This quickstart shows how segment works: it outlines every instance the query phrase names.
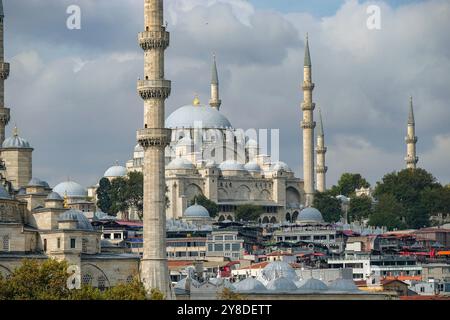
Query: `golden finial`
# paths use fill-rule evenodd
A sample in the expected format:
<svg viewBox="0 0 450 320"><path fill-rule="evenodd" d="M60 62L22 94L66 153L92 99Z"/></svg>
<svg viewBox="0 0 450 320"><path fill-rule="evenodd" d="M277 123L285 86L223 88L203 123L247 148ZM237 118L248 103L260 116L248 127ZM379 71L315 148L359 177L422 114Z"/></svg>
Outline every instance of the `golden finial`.
<svg viewBox="0 0 450 320"><path fill-rule="evenodd" d="M194 99L193 101L193 105L196 106L200 106L200 100L197 94L196 94Z"/></svg>
<svg viewBox="0 0 450 320"><path fill-rule="evenodd" d="M64 208L68 208L68 198L67 191L65 191L64 196Z"/></svg>

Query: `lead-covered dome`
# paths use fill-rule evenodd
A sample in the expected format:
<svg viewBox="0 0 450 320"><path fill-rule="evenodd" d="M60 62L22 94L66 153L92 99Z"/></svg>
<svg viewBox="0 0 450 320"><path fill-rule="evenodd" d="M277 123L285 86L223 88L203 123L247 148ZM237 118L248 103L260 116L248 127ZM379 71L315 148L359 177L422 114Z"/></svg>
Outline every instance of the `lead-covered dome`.
<svg viewBox="0 0 450 320"><path fill-rule="evenodd" d="M328 289L328 287L325 283L320 280L314 278L310 278L303 282L303 283L299 288L300 290L311 291L323 291Z"/></svg>
<svg viewBox="0 0 450 320"><path fill-rule="evenodd" d="M315 208L311 207L310 207L303 209L298 216L296 222L305 223L322 223L324 222L323 217L320 211Z"/></svg>
<svg viewBox="0 0 450 320"><path fill-rule="evenodd" d="M87 192L85 188L79 184L73 181L66 181L56 185L53 189L53 191L58 193L62 198L66 195L69 197L85 197L87 196Z"/></svg>
<svg viewBox="0 0 450 320"><path fill-rule="evenodd" d="M69 221L77 221L77 229L90 231L94 230L91 224L84 214L80 211L78 210L72 209L60 214L58 221L60 222Z"/></svg>
<svg viewBox="0 0 450 320"><path fill-rule="evenodd" d="M196 204L191 206L186 209L183 215L183 217L188 218L210 218L210 216L208 210L204 207L200 205Z"/></svg>
<svg viewBox="0 0 450 320"><path fill-rule="evenodd" d="M29 182L27 186L30 187L40 187L49 188L49 184L46 182L38 178L32 178Z"/></svg>
<svg viewBox="0 0 450 320"><path fill-rule="evenodd" d="M118 165L114 165L107 169L104 174L104 177L111 178L123 177L127 175L127 170L125 167Z"/></svg>
<svg viewBox="0 0 450 320"><path fill-rule="evenodd" d="M297 275L295 271L288 263L281 261L274 261L265 266L261 272L258 278L261 282L269 282L281 277L289 279L293 281L297 281Z"/></svg>
<svg viewBox="0 0 450 320"><path fill-rule="evenodd" d="M253 161L246 163L244 167L247 171L252 172L261 172L261 168L258 163L257 163Z"/></svg>
<svg viewBox="0 0 450 320"><path fill-rule="evenodd" d="M234 284L234 286L237 292L248 292L263 291L267 291L266 287L259 281L258 280L251 277L249 277L245 279Z"/></svg>
<svg viewBox="0 0 450 320"><path fill-rule="evenodd" d="M21 148L25 149L27 148L31 148L31 147L28 141L20 137L18 134L17 128L14 128L13 135L13 136L6 139L4 141L2 145L2 148L14 148L12 149Z"/></svg>
<svg viewBox="0 0 450 320"><path fill-rule="evenodd" d="M277 161L271 165L271 170L274 171L279 171L292 172L292 171L287 164L281 161Z"/></svg>
<svg viewBox="0 0 450 320"><path fill-rule="evenodd" d="M229 160L222 162L219 166L220 170L223 171L244 171L246 170L243 164L242 164L235 160Z"/></svg>
<svg viewBox="0 0 450 320"><path fill-rule="evenodd" d="M289 292L294 291L298 289L296 285L292 280L285 277L280 277L273 280L269 281L266 287L268 290L272 290L280 292Z"/></svg>
<svg viewBox="0 0 450 320"><path fill-rule="evenodd" d="M183 128L194 128L195 123L201 123L202 128L231 128L232 126L228 119L217 110L209 106L204 106L200 105L196 106L192 105L187 105L178 109L171 114L166 120L166 127L170 129Z"/></svg>
<svg viewBox="0 0 450 320"><path fill-rule="evenodd" d="M190 161L187 159L180 157L173 159L167 166L166 169L171 170L191 170L195 169L195 165Z"/></svg>
<svg viewBox="0 0 450 320"><path fill-rule="evenodd" d="M63 199L59 194L55 192L51 192L47 197L46 200L57 201L62 201Z"/></svg>

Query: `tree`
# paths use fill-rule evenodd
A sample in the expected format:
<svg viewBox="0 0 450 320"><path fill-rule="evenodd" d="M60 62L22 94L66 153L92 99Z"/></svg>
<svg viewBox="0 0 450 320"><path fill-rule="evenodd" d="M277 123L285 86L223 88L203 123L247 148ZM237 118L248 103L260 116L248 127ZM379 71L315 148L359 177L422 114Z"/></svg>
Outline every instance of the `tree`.
<svg viewBox="0 0 450 320"><path fill-rule="evenodd" d="M110 193L111 203L110 214L115 215L120 212L125 212L129 209L128 196L128 187L127 178L119 177L112 180L111 185Z"/></svg>
<svg viewBox="0 0 450 320"><path fill-rule="evenodd" d="M228 288L224 288L218 295L218 299L221 300L245 300L244 297L239 294L234 292Z"/></svg>
<svg viewBox="0 0 450 320"><path fill-rule="evenodd" d="M198 204L204 207L209 211L210 217L214 218L216 217L219 210L219 209L218 205L214 202L210 200L205 196L201 194L200 195L196 195L192 201L191 201L190 205Z"/></svg>
<svg viewBox="0 0 450 320"><path fill-rule="evenodd" d="M348 197L353 196L355 189L359 189L363 187L366 188L370 187L369 182L358 173L344 173L340 178L337 185L333 186L331 189L331 193L335 196L340 195L344 195Z"/></svg>
<svg viewBox="0 0 450 320"><path fill-rule="evenodd" d="M339 221L342 216L342 209L340 201L334 197L332 193L328 191L322 193L317 191L314 197L313 207L319 210L322 214L324 221L331 223Z"/></svg>
<svg viewBox="0 0 450 320"><path fill-rule="evenodd" d="M367 218L371 215L373 211L372 200L370 197L364 195L362 196L354 196L350 198L350 201L348 213L348 220L351 221L360 221L360 222Z"/></svg>
<svg viewBox="0 0 450 320"><path fill-rule="evenodd" d="M251 221L257 221L260 217L264 210L262 206L255 205L249 204L243 204L245 205L241 205L237 206L236 213L235 211L236 220Z"/></svg>
<svg viewBox="0 0 450 320"><path fill-rule="evenodd" d="M97 198L97 207L101 209L104 212L109 213L112 204L111 201L110 194L111 184L108 178L102 178L99 182L99 187L96 192Z"/></svg>
<svg viewBox="0 0 450 320"><path fill-rule="evenodd" d="M132 208L136 209L138 216L142 221L143 215L143 174L140 172L129 172L126 187L125 196L128 208Z"/></svg>
<svg viewBox="0 0 450 320"><path fill-rule="evenodd" d="M389 194L382 194L378 200L373 213L370 217L369 221L369 225L381 227L384 226L390 230L395 229L401 229L405 227L401 217L404 217L405 213L404 207L396 199L393 195Z"/></svg>

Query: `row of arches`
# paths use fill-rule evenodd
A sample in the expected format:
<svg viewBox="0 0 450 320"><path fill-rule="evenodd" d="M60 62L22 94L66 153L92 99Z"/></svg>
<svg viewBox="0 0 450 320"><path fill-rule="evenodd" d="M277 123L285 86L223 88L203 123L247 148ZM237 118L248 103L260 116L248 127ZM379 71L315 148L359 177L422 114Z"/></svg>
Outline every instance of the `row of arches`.
<svg viewBox="0 0 450 320"><path fill-rule="evenodd" d="M298 217L299 213L298 211L295 211L291 213L289 212L287 212L285 216L285 220L292 223L296 221Z"/></svg>

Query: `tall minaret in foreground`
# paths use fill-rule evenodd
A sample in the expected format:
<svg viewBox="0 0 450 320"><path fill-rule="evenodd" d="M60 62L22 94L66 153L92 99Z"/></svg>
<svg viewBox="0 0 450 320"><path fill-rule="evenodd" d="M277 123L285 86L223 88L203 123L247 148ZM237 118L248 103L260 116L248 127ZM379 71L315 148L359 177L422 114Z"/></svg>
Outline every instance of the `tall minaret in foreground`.
<svg viewBox="0 0 450 320"><path fill-rule="evenodd" d="M217 67L216 62L216 57L217 56L213 55L212 75L211 82L211 98L209 103L211 107L217 109L215 110L219 110L222 102L221 101L219 97L219 84Z"/></svg>
<svg viewBox="0 0 450 320"><path fill-rule="evenodd" d="M319 120L316 151L317 159L316 173L317 177L317 191L322 192L326 191L326 173L328 169L325 163L325 156L327 149L325 146L324 135L323 125L322 118L322 113L319 107Z"/></svg>
<svg viewBox="0 0 450 320"><path fill-rule="evenodd" d="M407 146L407 154L405 158L406 164L408 169L415 169L419 158L416 155L416 144L418 140L417 136L415 134L415 122L413 108L413 99L414 98L410 97L410 107L408 119L407 134L405 139Z"/></svg>
<svg viewBox="0 0 450 320"><path fill-rule="evenodd" d="M314 83L312 83L312 70L309 46L309 40L307 34L304 62L304 81L302 87L304 95L304 99L302 104L303 118L301 125L303 132L303 166L304 188L306 196L306 206L312 206L314 195L314 129L316 125L314 121L313 112L315 108L315 105L312 101L312 94L314 87Z"/></svg>
<svg viewBox="0 0 450 320"><path fill-rule="evenodd" d="M137 131L137 140L144 149L144 162L143 166L144 182L143 209L143 238L144 242L143 253L140 270L141 280L149 293L154 288L160 289L167 299L173 298L169 277L166 253L166 219L165 212L166 208L165 197L165 148L170 142L170 130L165 128L165 101L171 93L171 82L164 79L164 53L169 44L169 34L163 25L163 0L145 0L144 10L145 20L145 31L138 34L139 43L144 51L144 80L138 80L137 90L144 101L144 129Z"/></svg>
<svg viewBox="0 0 450 320"><path fill-rule="evenodd" d="M5 107L5 100L4 89L5 91L4 83L6 79L7 79L9 75L10 67L9 63L4 62L4 17L3 4L2 0L0 0L0 148L3 143L5 139L5 128L9 122L10 118L10 109Z"/></svg>

